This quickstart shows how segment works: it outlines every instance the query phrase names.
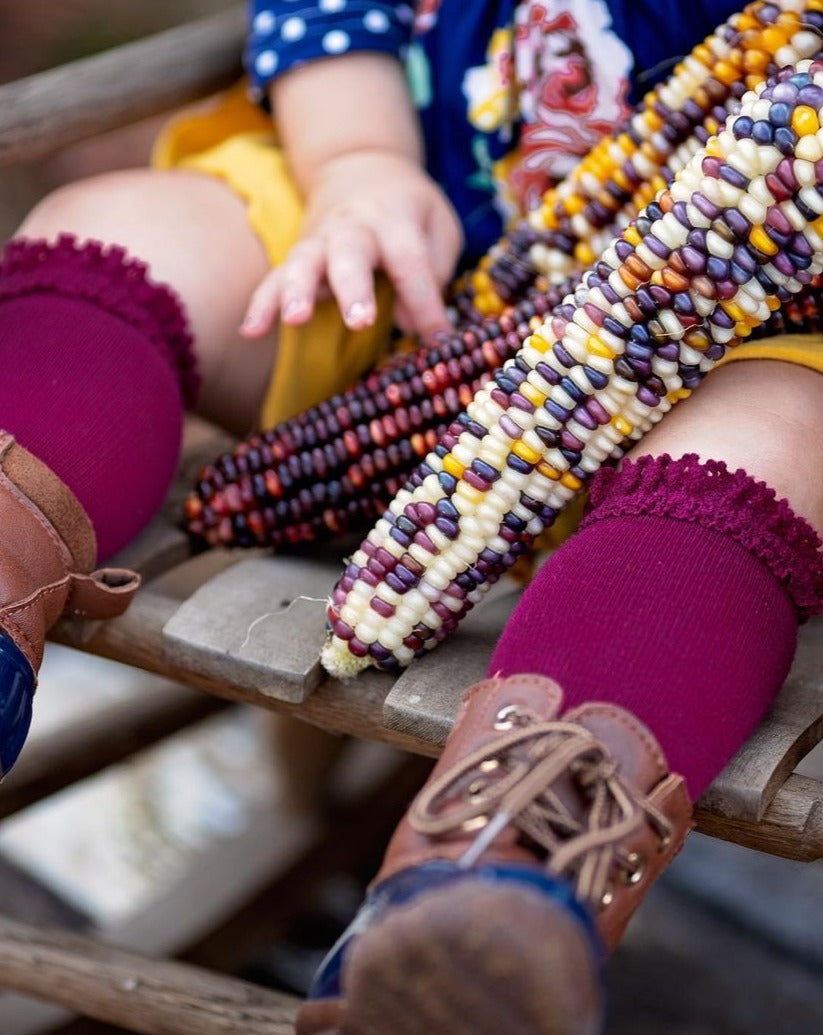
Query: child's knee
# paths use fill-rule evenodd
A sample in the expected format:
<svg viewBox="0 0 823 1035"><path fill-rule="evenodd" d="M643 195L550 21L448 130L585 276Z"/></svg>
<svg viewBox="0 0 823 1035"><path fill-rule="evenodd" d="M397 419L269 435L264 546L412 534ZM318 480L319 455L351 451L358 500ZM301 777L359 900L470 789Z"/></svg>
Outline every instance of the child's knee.
<svg viewBox="0 0 823 1035"><path fill-rule="evenodd" d="M130 170L107 173L61 186L40 200L25 218L18 232L22 236L52 240L62 233L70 233L82 238L115 239L117 226L129 218L139 194L140 180L148 173L144 170Z"/></svg>
<svg viewBox="0 0 823 1035"><path fill-rule="evenodd" d="M634 457L645 454L679 456L695 452L703 459L719 459L767 483L818 529L823 532L823 407L823 378L814 370L783 362L765 360L735 363L714 372L693 396L677 407L631 452Z"/></svg>

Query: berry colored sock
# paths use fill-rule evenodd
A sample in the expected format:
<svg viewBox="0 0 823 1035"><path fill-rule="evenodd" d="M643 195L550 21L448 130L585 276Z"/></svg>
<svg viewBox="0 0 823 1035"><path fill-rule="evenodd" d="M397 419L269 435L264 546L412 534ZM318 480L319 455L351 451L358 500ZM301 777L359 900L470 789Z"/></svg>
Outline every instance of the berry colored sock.
<svg viewBox="0 0 823 1035"><path fill-rule="evenodd" d="M642 719L659 739L673 771L683 774L693 798L697 798L747 739L768 710L792 663L798 623L823 607L823 558L820 541L813 529L767 486L716 461L700 463L695 455L679 459L646 457L600 473L592 483L587 513L579 530L548 559L526 592L497 645L489 674L541 673L556 679L564 688L568 707L601 699L621 705Z"/></svg>
<svg viewBox="0 0 823 1035"><path fill-rule="evenodd" d="M0 361L5 375L0 379L0 425L45 463L71 488L89 514L97 535L99 559L106 558L128 542L156 514L174 475L179 455L184 405L192 401L197 384L191 340L181 305L169 288L150 282L143 264L128 258L122 250L62 237L56 244L20 239L8 243L0 263Z"/></svg>

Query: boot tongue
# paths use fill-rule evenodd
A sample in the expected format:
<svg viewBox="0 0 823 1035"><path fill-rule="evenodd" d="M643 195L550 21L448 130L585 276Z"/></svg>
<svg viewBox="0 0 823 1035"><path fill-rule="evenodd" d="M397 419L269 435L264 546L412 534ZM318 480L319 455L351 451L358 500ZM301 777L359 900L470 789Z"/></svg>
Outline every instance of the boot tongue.
<svg viewBox="0 0 823 1035"><path fill-rule="evenodd" d="M587 729L605 746L617 764L620 778L636 791L646 794L668 773L667 763L662 751L648 728L632 714L615 705L600 702L587 704L566 713L564 721L575 722Z"/></svg>
<svg viewBox="0 0 823 1035"><path fill-rule="evenodd" d="M456 723L457 730L444 751L443 760L459 757L465 753L497 738L502 733L532 721L544 722L556 720L563 704L563 691L557 683L539 675L521 674L502 679L491 679L477 685L466 696ZM459 750L454 753L451 748L459 743Z"/></svg>

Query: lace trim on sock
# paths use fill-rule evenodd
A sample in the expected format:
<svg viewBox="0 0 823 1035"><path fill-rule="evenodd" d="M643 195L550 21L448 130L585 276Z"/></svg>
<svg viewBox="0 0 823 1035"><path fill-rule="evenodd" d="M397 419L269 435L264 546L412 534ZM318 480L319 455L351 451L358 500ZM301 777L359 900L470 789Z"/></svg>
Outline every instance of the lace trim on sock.
<svg viewBox="0 0 823 1035"><path fill-rule="evenodd" d="M72 235L65 234L52 244L44 240L17 238L7 244L0 260L0 300L41 292L55 294L70 298L81 298L93 303L137 329L159 348L177 374L185 404L190 407L196 398L200 382L193 342L183 304L170 287L150 280L146 264L130 256L120 246L107 246L95 241L80 242Z"/></svg>
<svg viewBox="0 0 823 1035"><path fill-rule="evenodd" d="M775 491L765 483L754 479L743 470L730 471L723 462L712 460L701 462L695 453L676 460L667 455L658 458L645 456L635 461L623 461L619 469L604 468L592 479L586 512L580 529L605 518L652 515L692 522L731 537L763 562L785 587L803 620L823 610L823 555L820 537L806 520L795 514L787 500L777 498Z"/></svg>

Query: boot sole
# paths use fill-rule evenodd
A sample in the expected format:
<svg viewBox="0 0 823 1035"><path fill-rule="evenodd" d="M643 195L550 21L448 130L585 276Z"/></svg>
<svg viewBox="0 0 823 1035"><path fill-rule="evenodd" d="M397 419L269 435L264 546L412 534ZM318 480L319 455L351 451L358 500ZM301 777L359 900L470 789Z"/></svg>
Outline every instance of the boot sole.
<svg viewBox="0 0 823 1035"><path fill-rule="evenodd" d="M357 938L344 968L345 1003L307 1003L301 1012L300 1035L338 1032L342 1035L499 1035L506 1031L522 1035L596 1035L602 1028L603 1000L597 951L579 921L559 904L531 889L521 887L495 887L468 879L452 887L433 890L405 906L394 908L380 923Z"/></svg>

